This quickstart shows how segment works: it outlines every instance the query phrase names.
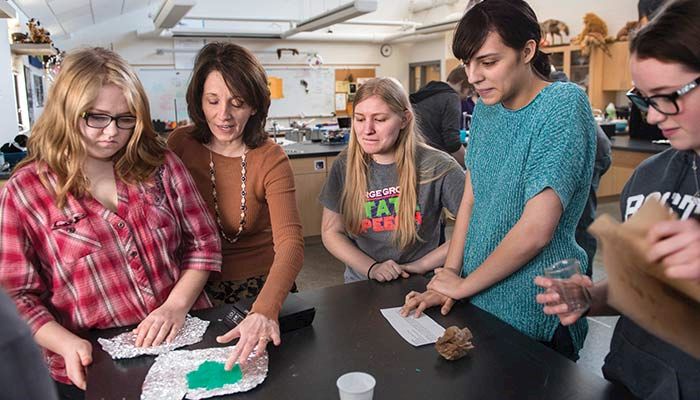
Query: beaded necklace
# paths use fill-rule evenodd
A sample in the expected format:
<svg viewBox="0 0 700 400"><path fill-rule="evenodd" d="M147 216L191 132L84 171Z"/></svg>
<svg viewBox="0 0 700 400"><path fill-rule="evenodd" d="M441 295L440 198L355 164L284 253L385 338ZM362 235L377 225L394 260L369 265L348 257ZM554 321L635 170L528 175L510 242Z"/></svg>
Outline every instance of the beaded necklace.
<svg viewBox="0 0 700 400"><path fill-rule="evenodd" d="M246 201L246 184L247 164L246 160L247 154L247 148L241 158L241 188L240 221L238 230L232 238L227 235L224 230L221 218L221 215L218 203L216 185L215 168L212 151L210 149L210 164L209 162L210 177L212 188L212 195L214 202L214 206L217 225L223 238L228 242L232 244L237 242L244 229L246 222L246 214L247 210Z"/></svg>

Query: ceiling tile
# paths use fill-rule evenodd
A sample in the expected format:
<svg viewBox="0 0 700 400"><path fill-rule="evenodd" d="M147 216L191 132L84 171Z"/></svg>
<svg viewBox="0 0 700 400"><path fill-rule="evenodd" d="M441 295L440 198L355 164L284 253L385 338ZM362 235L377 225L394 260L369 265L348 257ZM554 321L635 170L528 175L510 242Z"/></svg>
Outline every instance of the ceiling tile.
<svg viewBox="0 0 700 400"><path fill-rule="evenodd" d="M89 16L92 18L92 9L89 4L79 6L76 8L68 10L61 12L55 12L56 15L61 22L65 20L69 20L75 18Z"/></svg>
<svg viewBox="0 0 700 400"><path fill-rule="evenodd" d="M126 13L140 9L144 7L148 7L154 11L152 12L156 12L160 5L162 0L123 0L124 4L124 13Z"/></svg>
<svg viewBox="0 0 700 400"><path fill-rule="evenodd" d="M89 0L49 0L47 3L51 10L57 15L63 14L69 12L87 7L89 10L90 4Z"/></svg>
<svg viewBox="0 0 700 400"><path fill-rule="evenodd" d="M119 17L122 13L122 1L101 1L92 0L93 4L93 11L95 18L95 22L99 23L109 19Z"/></svg>
<svg viewBox="0 0 700 400"><path fill-rule="evenodd" d="M92 16L79 16L69 19L62 20L61 22L67 31L73 33L89 26L93 25Z"/></svg>

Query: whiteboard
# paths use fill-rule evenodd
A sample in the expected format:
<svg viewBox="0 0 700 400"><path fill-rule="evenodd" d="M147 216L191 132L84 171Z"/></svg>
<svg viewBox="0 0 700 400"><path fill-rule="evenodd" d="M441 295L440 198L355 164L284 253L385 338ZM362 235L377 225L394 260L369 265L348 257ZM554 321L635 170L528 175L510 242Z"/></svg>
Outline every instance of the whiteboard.
<svg viewBox="0 0 700 400"><path fill-rule="evenodd" d="M269 118L284 117L296 117L303 113L305 116L329 115L335 112L335 71L331 68L320 68L314 69L307 67L292 68L268 67L266 71L269 77L277 77L282 79L283 91L283 99L272 99L268 115ZM137 70L149 100L152 118L164 121L176 121L176 111L178 120L188 119L186 96L187 87L191 76L192 70L158 69L147 69L143 68ZM307 83L306 89L301 83L302 79Z"/></svg>
<svg viewBox="0 0 700 400"><path fill-rule="evenodd" d="M266 67L268 77L277 77L283 79L283 99L272 99L268 117L295 117L303 114L307 116L326 115L334 113L335 109L335 70L330 68L282 68ZM306 88L301 83L302 79L308 84Z"/></svg>
<svg viewBox="0 0 700 400"><path fill-rule="evenodd" d="M154 120L159 119L163 121L170 121L185 120L189 119L187 109L186 96L187 88L192 70L154 69L139 69L137 72L147 94L151 111L151 116Z"/></svg>

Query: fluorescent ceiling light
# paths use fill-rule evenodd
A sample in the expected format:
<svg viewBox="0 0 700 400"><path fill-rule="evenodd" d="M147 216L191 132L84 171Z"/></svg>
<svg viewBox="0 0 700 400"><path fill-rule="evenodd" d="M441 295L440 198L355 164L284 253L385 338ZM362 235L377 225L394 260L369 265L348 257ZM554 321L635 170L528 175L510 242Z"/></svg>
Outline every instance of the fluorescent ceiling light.
<svg viewBox="0 0 700 400"><path fill-rule="evenodd" d="M281 39L280 33L270 32L236 32L224 31L202 30L196 31L171 31L172 37L181 38L239 38L262 39Z"/></svg>
<svg viewBox="0 0 700 400"><path fill-rule="evenodd" d="M153 20L154 24L157 29L169 29L175 27L180 20L194 7L196 1L190 0L165 0Z"/></svg>
<svg viewBox="0 0 700 400"><path fill-rule="evenodd" d="M310 18L301 22L294 28L287 31L282 34L282 38L286 38L300 32L311 32L317 30L336 24L341 23L362 15L376 11L378 6L378 0L354 0L354 1L344 4L336 8Z"/></svg>
<svg viewBox="0 0 700 400"><path fill-rule="evenodd" d="M451 20L439 23L417 27L414 33L417 34L428 34L452 30L455 28L460 19L454 19L456 20Z"/></svg>
<svg viewBox="0 0 700 400"><path fill-rule="evenodd" d="M16 18L16 12L14 8L6 1L2 0L0 0L0 19L9 18Z"/></svg>

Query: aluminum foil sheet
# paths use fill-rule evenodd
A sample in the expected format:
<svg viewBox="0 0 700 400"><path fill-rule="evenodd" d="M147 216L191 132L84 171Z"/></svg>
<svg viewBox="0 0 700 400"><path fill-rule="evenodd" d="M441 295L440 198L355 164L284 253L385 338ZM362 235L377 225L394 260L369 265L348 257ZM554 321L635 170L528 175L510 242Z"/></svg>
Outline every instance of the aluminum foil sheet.
<svg viewBox="0 0 700 400"><path fill-rule="evenodd" d="M251 354L245 366L241 366L242 379L234 384L227 384L220 388L208 390L204 388L188 389L187 374L198 369L203 362L210 361L225 363L228 356L235 346L197 350L177 350L157 357L156 361L150 369L144 381L142 389L141 400L180 400L184 398L194 400L248 391L257 386L265 380L268 370L268 356L266 351L257 358L254 350Z"/></svg>
<svg viewBox="0 0 700 400"><path fill-rule="evenodd" d="M99 338L98 341L104 350L114 359L120 359L137 357L143 355L158 355L167 353L175 349L200 342L203 338L205 332L210 322L188 315L183 326L173 342L169 344L165 343L157 346L147 347L135 347L136 334L130 331L116 336L110 339Z"/></svg>

